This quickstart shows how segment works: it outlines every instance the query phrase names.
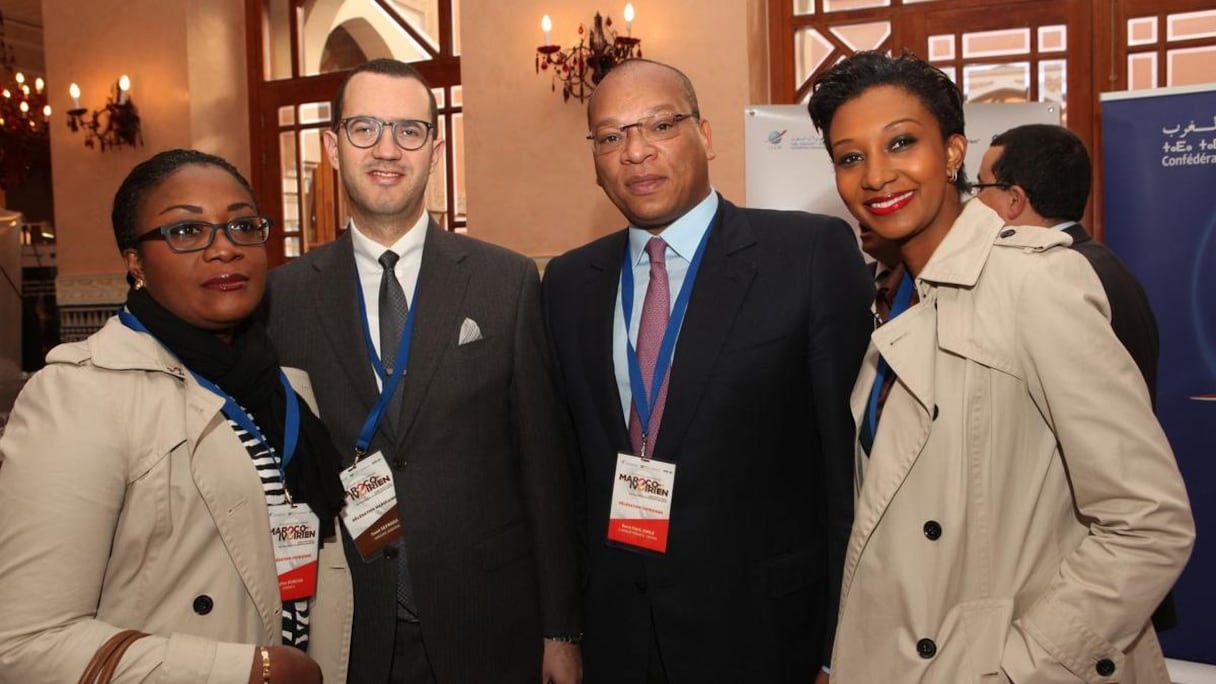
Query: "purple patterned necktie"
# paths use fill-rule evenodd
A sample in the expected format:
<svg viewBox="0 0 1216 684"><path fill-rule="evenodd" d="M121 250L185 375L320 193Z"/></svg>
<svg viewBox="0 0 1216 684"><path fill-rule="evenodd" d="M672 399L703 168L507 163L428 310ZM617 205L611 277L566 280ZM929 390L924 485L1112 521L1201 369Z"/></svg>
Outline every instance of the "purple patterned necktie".
<svg viewBox="0 0 1216 684"><path fill-rule="evenodd" d="M654 373L663 336L666 330L670 313L670 292L665 260L666 243L659 237L649 239L646 248L650 263L650 277L644 300L637 338L636 351L644 386L648 397L655 380ZM650 457L658 433L667 393L667 378L658 378L662 384L655 404L652 408L647 439L646 457ZM641 425L637 410L637 398L635 398L630 413L629 428L631 444L635 455L642 455Z"/></svg>

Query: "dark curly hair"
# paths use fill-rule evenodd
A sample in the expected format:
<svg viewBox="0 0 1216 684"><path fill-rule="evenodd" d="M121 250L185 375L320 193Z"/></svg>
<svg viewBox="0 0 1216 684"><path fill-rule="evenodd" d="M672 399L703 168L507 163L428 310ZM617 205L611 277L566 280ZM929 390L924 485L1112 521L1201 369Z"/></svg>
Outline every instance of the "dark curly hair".
<svg viewBox="0 0 1216 684"><path fill-rule="evenodd" d="M252 187L242 174L229 162L217 156L191 149L174 149L161 152L134 167L124 180L115 195L111 216L112 225L117 245L120 252L137 247L138 227L137 216L148 193L180 169L189 165L214 166L227 172L256 200Z"/></svg>
<svg viewBox="0 0 1216 684"><path fill-rule="evenodd" d="M878 51L861 51L847 58L814 78L808 110L814 124L824 137L827 150L831 154L831 123L838 109L871 88L886 85L899 87L920 100L937 121L944 140L955 134L964 135L965 124L962 95L957 86L943 71L906 52L894 58ZM961 165L954 184L961 192L967 187L966 174Z"/></svg>

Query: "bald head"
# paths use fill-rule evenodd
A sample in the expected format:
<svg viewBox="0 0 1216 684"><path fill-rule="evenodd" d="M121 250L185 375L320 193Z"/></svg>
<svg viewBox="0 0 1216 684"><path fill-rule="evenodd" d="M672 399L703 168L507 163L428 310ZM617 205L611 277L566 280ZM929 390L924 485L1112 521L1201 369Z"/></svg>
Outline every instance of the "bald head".
<svg viewBox="0 0 1216 684"><path fill-rule="evenodd" d="M682 111L689 111L699 118L700 114L699 106L693 85L688 77L681 71L669 65L647 59L635 58L623 62L612 69L601 81L593 92L588 104L588 126L594 128L596 103L606 88L609 93L618 88L634 86L638 78L654 83L673 82L683 96Z"/></svg>

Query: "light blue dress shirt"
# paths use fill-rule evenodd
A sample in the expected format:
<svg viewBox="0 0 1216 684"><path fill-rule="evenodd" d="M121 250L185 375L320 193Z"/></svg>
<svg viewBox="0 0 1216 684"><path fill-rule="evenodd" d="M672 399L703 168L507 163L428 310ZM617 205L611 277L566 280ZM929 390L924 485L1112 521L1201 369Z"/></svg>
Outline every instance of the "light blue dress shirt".
<svg viewBox="0 0 1216 684"><path fill-rule="evenodd" d="M717 212L719 203L718 194L712 188L708 196L658 235L666 242L665 261L668 274L670 297L669 307L673 306L687 274L690 263L702 238L708 230ZM636 345L644 301L650 275L650 265L645 249L647 243L654 235L644 229L631 226L628 230L629 253L634 285L632 313L628 334L628 342ZM626 330L623 318L623 309L619 283L613 325L613 365L624 418L628 424L632 399L627 363Z"/></svg>

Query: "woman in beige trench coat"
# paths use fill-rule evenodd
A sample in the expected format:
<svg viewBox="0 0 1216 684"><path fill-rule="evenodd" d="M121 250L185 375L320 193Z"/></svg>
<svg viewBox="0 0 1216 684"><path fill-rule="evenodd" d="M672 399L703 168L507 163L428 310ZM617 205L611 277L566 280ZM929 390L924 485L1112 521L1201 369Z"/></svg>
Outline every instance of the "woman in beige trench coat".
<svg viewBox="0 0 1216 684"><path fill-rule="evenodd" d="M908 277L891 319L876 329L853 394L853 411L859 427L855 518L846 559L832 669L834 682L1018 682L1168 682L1163 656L1148 618L1190 556L1194 532L1187 495L1167 440L1152 413L1142 376L1109 327L1109 305L1094 271L1058 231L1008 227L980 202L963 203L965 142L960 92L943 73L913 57L860 52L818 77L809 108L835 165L838 191L852 213L884 238L897 242Z"/></svg>
<svg viewBox="0 0 1216 684"><path fill-rule="evenodd" d="M349 576L333 520L342 503L338 457L317 417L305 374L292 372L285 383L264 332L251 320L264 290L269 221L259 217L248 183L224 160L191 150L161 152L132 171L115 197L114 230L133 285L122 313L85 341L58 346L20 395L0 445L0 683L75 683L101 644L124 628L147 632L123 656L112 681L231 684L344 682L353 606ZM322 544L317 590L309 598L281 597L268 511L286 508L285 486L297 505L315 512ZM289 404L299 408L298 431L287 418Z"/></svg>

